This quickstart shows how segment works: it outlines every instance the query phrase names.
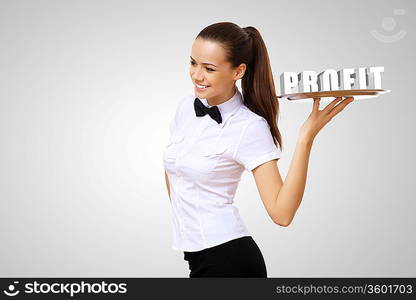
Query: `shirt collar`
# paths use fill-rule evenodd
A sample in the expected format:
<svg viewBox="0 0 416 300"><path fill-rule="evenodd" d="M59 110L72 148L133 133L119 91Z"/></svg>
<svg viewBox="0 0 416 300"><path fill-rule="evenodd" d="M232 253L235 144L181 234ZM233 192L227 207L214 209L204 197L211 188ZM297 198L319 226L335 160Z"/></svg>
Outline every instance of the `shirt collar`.
<svg viewBox="0 0 416 300"><path fill-rule="evenodd" d="M228 118L234 114L243 103L243 100L241 92L240 92L237 87L236 90L235 94L231 98L224 102L218 105L217 106L221 114L222 122L223 123L217 124L223 128ZM208 104L208 103L207 99L203 98L199 98L203 104L207 107L213 107Z"/></svg>

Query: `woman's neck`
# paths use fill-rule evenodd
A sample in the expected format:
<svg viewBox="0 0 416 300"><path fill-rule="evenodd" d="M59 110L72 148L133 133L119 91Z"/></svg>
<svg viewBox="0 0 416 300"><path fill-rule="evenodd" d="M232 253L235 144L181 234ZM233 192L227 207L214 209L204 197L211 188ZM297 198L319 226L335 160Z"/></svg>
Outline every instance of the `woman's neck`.
<svg viewBox="0 0 416 300"><path fill-rule="evenodd" d="M214 106L219 105L227 101L233 97L237 90L237 87L234 85L233 89L231 89L231 92L228 92L227 95L223 96L222 95L215 98L206 99L208 103L209 106ZM221 100L218 100L219 99Z"/></svg>

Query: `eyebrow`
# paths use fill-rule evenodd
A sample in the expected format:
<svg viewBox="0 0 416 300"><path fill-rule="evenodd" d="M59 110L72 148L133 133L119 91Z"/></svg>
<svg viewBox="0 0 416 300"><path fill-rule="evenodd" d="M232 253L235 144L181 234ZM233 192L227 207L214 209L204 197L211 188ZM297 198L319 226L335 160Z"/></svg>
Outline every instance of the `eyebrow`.
<svg viewBox="0 0 416 300"><path fill-rule="evenodd" d="M204 65L212 65L216 67L218 67L216 65L209 63L201 63ZM191 55L190 58L194 61L195 61L194 57L193 59Z"/></svg>

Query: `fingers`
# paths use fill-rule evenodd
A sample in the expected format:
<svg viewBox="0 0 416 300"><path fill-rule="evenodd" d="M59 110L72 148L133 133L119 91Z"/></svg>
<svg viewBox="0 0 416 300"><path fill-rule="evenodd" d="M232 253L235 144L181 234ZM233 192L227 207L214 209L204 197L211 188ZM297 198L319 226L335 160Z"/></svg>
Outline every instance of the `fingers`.
<svg viewBox="0 0 416 300"><path fill-rule="evenodd" d="M341 111L350 103L355 99L352 97L347 97L339 104L335 107L329 112L328 117L331 119L337 114ZM335 101L334 99L333 103Z"/></svg>
<svg viewBox="0 0 416 300"><path fill-rule="evenodd" d="M314 101L313 106L313 111L319 111L320 99L321 98L313 98Z"/></svg>
<svg viewBox="0 0 416 300"><path fill-rule="evenodd" d="M334 107L334 106L342 100L342 97L337 97L327 105L322 111L326 113L329 113Z"/></svg>

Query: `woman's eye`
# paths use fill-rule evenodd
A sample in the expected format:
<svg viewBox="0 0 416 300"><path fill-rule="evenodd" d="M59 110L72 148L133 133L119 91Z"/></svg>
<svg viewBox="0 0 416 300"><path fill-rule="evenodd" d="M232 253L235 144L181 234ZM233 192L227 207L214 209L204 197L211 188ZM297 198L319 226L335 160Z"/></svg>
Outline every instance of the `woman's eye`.
<svg viewBox="0 0 416 300"><path fill-rule="evenodd" d="M210 68L205 68L208 70L206 71L212 72L216 70ZM192 61L190 61L191 65L195 65L196 63Z"/></svg>

